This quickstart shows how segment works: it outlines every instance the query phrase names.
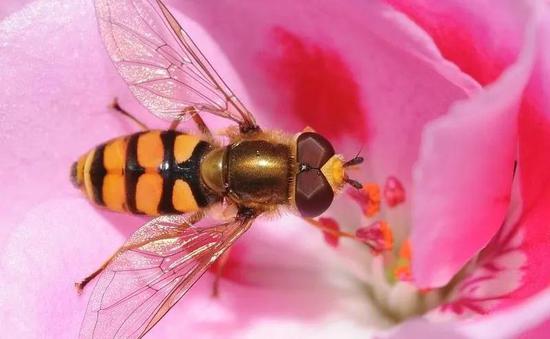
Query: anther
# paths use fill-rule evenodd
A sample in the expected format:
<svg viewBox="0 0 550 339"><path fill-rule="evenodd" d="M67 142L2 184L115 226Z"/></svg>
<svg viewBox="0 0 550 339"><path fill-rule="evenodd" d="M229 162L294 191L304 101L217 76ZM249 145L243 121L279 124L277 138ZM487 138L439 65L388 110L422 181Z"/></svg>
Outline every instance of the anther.
<svg viewBox="0 0 550 339"><path fill-rule="evenodd" d="M402 245L399 251L397 262L393 270L394 277L398 280L405 281L412 281L411 262L411 249L410 240L406 240Z"/></svg>
<svg viewBox="0 0 550 339"><path fill-rule="evenodd" d="M384 197L386 202L389 207L394 207L400 204L405 201L405 190L401 182L394 176L387 177L384 187Z"/></svg>
<svg viewBox="0 0 550 339"><path fill-rule="evenodd" d="M319 218L318 220L310 218L305 218L303 219L313 226L321 230L325 238L325 240L331 247L337 247L340 238L349 238L369 246L374 254L379 254L385 251L391 250L393 246L393 234L388 224L383 221L378 221L368 226L359 228L353 233L341 230L338 222L331 218Z"/></svg>
<svg viewBox="0 0 550 339"><path fill-rule="evenodd" d="M364 215L368 217L372 217L376 215L380 210L381 204L381 196L380 189L378 185L373 183L366 183L361 190L350 190L349 193L352 199L354 199L360 206L362 210Z"/></svg>
<svg viewBox="0 0 550 339"><path fill-rule="evenodd" d="M368 226L357 229L355 235L358 239L366 244L370 247L374 254L379 254L385 251L391 250L393 246L393 234L390 227L386 222L382 221L376 221Z"/></svg>
<svg viewBox="0 0 550 339"><path fill-rule="evenodd" d="M322 231L326 242L330 245L334 247L338 246L338 239L342 237L349 238L357 240L354 234L344 231L340 230L340 226L334 219L328 218L319 218L318 220L311 218L303 218L306 222Z"/></svg>
<svg viewBox="0 0 550 339"><path fill-rule="evenodd" d="M340 231L340 227L338 223L334 219L321 217L318 221L324 228L323 233L325 241L330 245L334 247L337 247L339 243ZM327 231L331 230L334 232Z"/></svg>

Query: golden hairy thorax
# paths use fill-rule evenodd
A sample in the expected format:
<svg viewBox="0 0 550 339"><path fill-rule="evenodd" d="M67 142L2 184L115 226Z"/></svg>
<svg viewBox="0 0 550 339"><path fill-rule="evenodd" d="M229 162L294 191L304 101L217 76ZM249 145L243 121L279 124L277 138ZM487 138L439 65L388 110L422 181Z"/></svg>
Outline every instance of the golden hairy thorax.
<svg viewBox="0 0 550 339"><path fill-rule="evenodd" d="M266 211L275 209L277 205L289 203L291 179L293 175L292 149L287 143L268 140L241 140L219 149L214 150L205 156L201 164L201 176L206 185L216 192L223 193L240 205Z"/></svg>

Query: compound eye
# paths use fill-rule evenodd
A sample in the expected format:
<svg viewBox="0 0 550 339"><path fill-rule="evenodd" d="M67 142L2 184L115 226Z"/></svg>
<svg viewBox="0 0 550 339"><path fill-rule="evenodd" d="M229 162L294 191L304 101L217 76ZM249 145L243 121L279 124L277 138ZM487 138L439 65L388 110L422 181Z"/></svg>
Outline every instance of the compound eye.
<svg viewBox="0 0 550 339"><path fill-rule="evenodd" d="M321 214L329 208L334 198L334 193L330 185L323 174L318 170L310 170L299 173L297 176L296 181L295 203L298 210L303 217L315 217Z"/></svg>
<svg viewBox="0 0 550 339"><path fill-rule="evenodd" d="M318 133L310 132L306 132L299 135L297 139L297 162L300 164L304 164L314 168L320 169L335 153L334 149L328 140Z"/></svg>

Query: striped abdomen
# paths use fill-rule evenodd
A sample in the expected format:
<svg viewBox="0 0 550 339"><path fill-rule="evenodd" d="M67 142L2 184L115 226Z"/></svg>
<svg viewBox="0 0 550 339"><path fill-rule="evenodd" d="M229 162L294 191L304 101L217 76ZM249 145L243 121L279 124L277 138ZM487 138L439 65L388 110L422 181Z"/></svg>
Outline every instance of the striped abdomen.
<svg viewBox="0 0 550 339"><path fill-rule="evenodd" d="M202 184L200 174L200 163L204 155L211 150L211 145L194 136L174 131L147 131L115 139L101 145L81 157L72 167L71 176L75 185L83 189L89 199L100 205L112 210L140 214L155 215L191 212L207 206L219 199Z"/></svg>

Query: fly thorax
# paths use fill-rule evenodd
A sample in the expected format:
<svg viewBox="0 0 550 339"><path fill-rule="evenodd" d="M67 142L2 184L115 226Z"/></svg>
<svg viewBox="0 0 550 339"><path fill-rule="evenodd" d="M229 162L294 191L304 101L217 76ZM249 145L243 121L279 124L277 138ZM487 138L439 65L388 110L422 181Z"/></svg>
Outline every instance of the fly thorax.
<svg viewBox="0 0 550 339"><path fill-rule="evenodd" d="M227 146L224 163L224 182L229 196L242 205L269 209L275 205L287 203L289 194L290 158L290 149L288 145L262 140L246 140Z"/></svg>

